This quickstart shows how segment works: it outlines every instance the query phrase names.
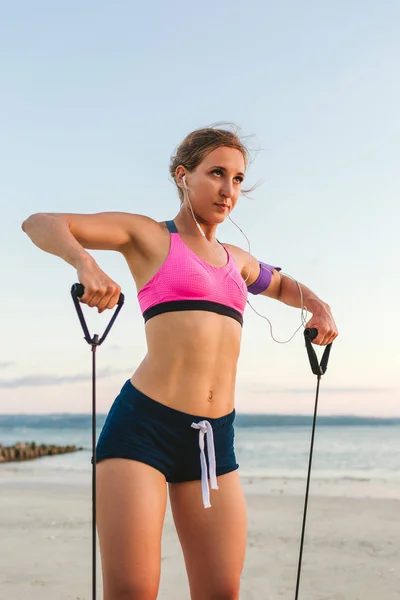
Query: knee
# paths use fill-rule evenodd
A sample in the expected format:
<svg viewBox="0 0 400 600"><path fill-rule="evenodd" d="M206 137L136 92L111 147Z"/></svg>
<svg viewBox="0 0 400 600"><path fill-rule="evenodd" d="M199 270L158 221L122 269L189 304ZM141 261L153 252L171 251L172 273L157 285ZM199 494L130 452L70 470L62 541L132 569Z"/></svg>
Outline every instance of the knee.
<svg viewBox="0 0 400 600"><path fill-rule="evenodd" d="M104 600L156 600L158 592L158 584L157 586L150 584L142 583L128 583L122 586L116 586L107 590L104 595Z"/></svg>
<svg viewBox="0 0 400 600"><path fill-rule="evenodd" d="M240 577L238 578L230 578L223 581L218 582L211 596L212 600L239 600L240 582Z"/></svg>

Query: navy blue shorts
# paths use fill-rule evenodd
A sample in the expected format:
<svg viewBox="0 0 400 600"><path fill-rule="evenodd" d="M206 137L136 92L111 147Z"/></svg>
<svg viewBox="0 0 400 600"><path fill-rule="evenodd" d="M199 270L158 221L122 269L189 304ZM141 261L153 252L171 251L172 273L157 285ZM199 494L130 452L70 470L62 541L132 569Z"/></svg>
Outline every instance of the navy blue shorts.
<svg viewBox="0 0 400 600"><path fill-rule="evenodd" d="M96 451L96 462L109 458L126 458L145 463L159 470L171 484L202 479L199 442L199 431L193 428L192 424L205 420L209 422L213 431L217 476L223 475L238 469L234 449L234 429L235 409L230 414L217 418L204 417L188 414L164 405L150 398L135 388L129 380L123 385L108 414L98 441ZM208 462L207 443L205 445L205 454Z"/></svg>

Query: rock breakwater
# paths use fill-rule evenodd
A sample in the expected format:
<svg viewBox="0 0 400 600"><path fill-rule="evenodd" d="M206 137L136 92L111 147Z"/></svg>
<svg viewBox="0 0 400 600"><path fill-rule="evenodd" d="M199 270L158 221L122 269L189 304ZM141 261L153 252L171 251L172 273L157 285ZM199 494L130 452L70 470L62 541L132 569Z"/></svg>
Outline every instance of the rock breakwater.
<svg viewBox="0 0 400 600"><path fill-rule="evenodd" d="M16 461L21 461L30 460L46 456L51 456L84 450L82 449L84 448L73 445L61 446L57 445L39 444L32 442L24 443L20 442L10 446L4 446L0 444L0 463Z"/></svg>

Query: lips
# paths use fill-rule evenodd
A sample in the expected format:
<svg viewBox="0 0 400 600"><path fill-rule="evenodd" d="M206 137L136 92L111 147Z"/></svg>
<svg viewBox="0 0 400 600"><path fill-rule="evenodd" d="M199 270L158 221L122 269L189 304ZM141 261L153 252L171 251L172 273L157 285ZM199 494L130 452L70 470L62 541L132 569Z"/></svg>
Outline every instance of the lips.
<svg viewBox="0 0 400 600"><path fill-rule="evenodd" d="M228 208L230 207L226 204L220 203L216 203L216 205L222 208Z"/></svg>

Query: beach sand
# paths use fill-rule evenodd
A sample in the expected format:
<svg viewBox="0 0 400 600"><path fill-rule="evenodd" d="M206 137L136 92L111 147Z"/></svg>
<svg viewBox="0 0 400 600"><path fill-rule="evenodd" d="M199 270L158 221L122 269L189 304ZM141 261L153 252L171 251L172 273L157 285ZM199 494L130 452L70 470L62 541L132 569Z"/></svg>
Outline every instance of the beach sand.
<svg viewBox="0 0 400 600"><path fill-rule="evenodd" d="M383 494L369 483L339 482L313 482L311 486L300 594L298 598L309 600L400 600L400 497L395 493ZM0 598L6 600L91 600L91 485L65 485L46 483L21 482L4 480L0 485ZM246 560L241 589L240 600L293 600L295 587L304 496L304 482L243 478L243 484L247 500L249 528ZM158 598L166 600L189 600L189 594L182 554L168 507L164 531L161 584ZM98 561L98 599L102 599L100 565Z"/></svg>

